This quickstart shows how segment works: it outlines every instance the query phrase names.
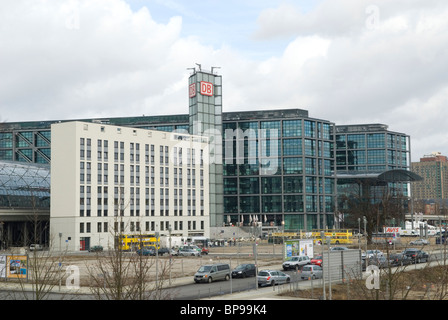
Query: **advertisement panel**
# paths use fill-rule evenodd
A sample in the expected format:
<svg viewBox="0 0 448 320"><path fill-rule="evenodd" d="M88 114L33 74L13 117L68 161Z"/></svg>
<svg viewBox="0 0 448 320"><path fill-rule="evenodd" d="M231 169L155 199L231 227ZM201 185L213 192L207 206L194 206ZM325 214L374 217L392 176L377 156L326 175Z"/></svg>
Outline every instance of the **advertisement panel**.
<svg viewBox="0 0 448 320"><path fill-rule="evenodd" d="M26 278L27 276L27 256L25 255L9 255L11 256L7 256L6 263L6 277L11 278Z"/></svg>
<svg viewBox="0 0 448 320"><path fill-rule="evenodd" d="M0 255L0 278L6 278L6 274L7 256L5 255Z"/></svg>
<svg viewBox="0 0 448 320"><path fill-rule="evenodd" d="M305 255L311 258L314 256L313 247L313 240L311 239L299 239L297 240L287 240L284 242L284 246L285 250L284 249L285 256L284 258L286 259L292 256L301 256Z"/></svg>

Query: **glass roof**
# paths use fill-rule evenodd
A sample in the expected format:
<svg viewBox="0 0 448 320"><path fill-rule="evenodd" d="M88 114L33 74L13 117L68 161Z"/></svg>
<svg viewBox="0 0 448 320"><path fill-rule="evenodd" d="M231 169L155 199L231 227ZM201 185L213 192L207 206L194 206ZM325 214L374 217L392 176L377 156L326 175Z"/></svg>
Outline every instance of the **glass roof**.
<svg viewBox="0 0 448 320"><path fill-rule="evenodd" d="M41 198L50 196L50 165L30 163L26 163L7 161L0 161L0 196L22 196L37 197Z"/></svg>

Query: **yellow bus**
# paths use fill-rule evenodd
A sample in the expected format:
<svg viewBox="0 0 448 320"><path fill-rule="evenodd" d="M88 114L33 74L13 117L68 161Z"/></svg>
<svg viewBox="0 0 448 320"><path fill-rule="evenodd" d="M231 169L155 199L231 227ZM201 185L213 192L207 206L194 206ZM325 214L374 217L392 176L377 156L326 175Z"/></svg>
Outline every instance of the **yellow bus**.
<svg viewBox="0 0 448 320"><path fill-rule="evenodd" d="M324 237L330 237L330 244L352 244L353 242L353 234L351 230L349 229L325 229L323 230L312 230L311 234L314 244L326 244L326 239L322 240L321 236L321 232L325 233L324 234Z"/></svg>
<svg viewBox="0 0 448 320"><path fill-rule="evenodd" d="M121 235L120 240L120 249L126 251L132 251L142 248L140 247L151 246L160 249L160 238L158 238L153 234L137 234L133 235L129 234L127 235Z"/></svg>

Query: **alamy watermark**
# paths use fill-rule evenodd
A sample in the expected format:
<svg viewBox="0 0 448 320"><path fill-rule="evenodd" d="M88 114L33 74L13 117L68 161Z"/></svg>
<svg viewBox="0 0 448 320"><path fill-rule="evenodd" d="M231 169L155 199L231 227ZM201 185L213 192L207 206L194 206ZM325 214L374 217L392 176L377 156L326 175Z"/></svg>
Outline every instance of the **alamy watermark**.
<svg viewBox="0 0 448 320"><path fill-rule="evenodd" d="M225 129L224 136L221 131L213 128L202 130L202 123L198 122L194 124L196 133L190 140L190 133L185 130L176 130L171 133L171 140L176 142L175 146L171 148L170 161L176 165L186 163L200 161L205 165L220 164L238 164L259 165L261 175L273 175L277 173L280 167L279 160L280 150L278 129ZM200 157L194 150L202 150Z"/></svg>
<svg viewBox="0 0 448 320"><path fill-rule="evenodd" d="M368 265L365 272L369 274L366 279L365 284L368 290L376 289L380 289L380 271L378 266L374 265Z"/></svg>
<svg viewBox="0 0 448 320"><path fill-rule="evenodd" d="M80 28L80 7L79 0L69 0L66 4L65 11L66 9L65 26L66 28L70 30L79 30Z"/></svg>
<svg viewBox="0 0 448 320"><path fill-rule="evenodd" d="M370 5L366 8L365 12L367 16L368 15L366 20L365 23L366 29L372 31L372 30L376 30L379 28L380 24L380 10L378 6L374 5Z"/></svg>
<svg viewBox="0 0 448 320"><path fill-rule="evenodd" d="M79 267L74 265L70 265L66 267L66 274L68 275L66 279L66 288L72 290L78 290L80 287L80 276Z"/></svg>

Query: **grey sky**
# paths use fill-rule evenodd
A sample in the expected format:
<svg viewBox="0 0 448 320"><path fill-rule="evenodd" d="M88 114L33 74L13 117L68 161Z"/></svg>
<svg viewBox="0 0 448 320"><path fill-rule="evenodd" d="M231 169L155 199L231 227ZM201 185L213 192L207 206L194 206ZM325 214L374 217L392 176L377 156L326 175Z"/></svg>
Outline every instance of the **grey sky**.
<svg viewBox="0 0 448 320"><path fill-rule="evenodd" d="M23 121L187 113L187 69L200 62L206 69L216 65L223 76L224 111L279 108L301 108L309 110L310 116L330 120L338 124L375 122L389 124L389 129L411 135L413 160L436 150L448 155L448 136L446 128L448 93L448 18L448 2L441 0L356 0L286 1L262 0L233 1L65 0L16 0L2 2L0 13L0 121Z"/></svg>

